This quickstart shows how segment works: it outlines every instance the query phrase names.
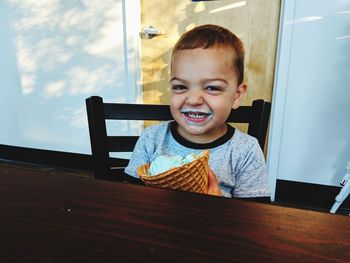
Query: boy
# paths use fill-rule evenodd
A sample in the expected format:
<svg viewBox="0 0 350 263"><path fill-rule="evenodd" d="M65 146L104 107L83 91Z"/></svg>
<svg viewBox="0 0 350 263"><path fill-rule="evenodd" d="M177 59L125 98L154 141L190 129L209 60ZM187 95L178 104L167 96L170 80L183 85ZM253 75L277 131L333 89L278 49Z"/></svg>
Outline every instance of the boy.
<svg viewBox="0 0 350 263"><path fill-rule="evenodd" d="M129 164L124 171L128 174L137 177L136 168L145 163L151 163L158 155L178 155L185 156L191 153L197 153L206 149L210 149L208 182L209 180L208 194L230 197L248 198L269 196L268 178L266 174L264 156L256 139L228 125L226 120L232 108L238 108L242 98L246 93L247 85L243 82L244 70L244 49L241 40L227 29L214 25L202 25L187 32L177 41L172 54L170 84L171 93L170 108L175 121L156 125L146 128L141 135L136 145Z"/></svg>

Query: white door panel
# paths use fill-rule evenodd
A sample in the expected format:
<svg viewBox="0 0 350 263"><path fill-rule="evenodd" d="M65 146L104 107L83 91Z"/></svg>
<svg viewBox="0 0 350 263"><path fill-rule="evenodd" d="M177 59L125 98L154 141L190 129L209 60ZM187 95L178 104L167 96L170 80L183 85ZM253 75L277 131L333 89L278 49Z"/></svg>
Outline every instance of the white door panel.
<svg viewBox="0 0 350 263"><path fill-rule="evenodd" d="M277 60L273 100L268 153L268 167L271 178L327 185L338 185L344 175L347 162L350 161L350 91L349 87L350 77L349 73L350 63L350 2L345 0L329 1L324 0L294 1L285 0L283 7L283 16L281 22L281 30L278 61Z"/></svg>

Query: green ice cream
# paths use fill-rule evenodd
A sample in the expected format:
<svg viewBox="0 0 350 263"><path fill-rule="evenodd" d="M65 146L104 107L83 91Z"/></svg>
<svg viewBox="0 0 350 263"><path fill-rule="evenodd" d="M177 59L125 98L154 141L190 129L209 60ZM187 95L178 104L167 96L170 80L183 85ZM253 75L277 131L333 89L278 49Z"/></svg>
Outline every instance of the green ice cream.
<svg viewBox="0 0 350 263"><path fill-rule="evenodd" d="M149 169L148 172L149 175L156 175L164 172L169 170L189 163L200 157L204 156L204 152L202 152L198 154L190 154L185 157L184 157L177 155L173 156L165 155L161 155L156 158L151 164Z"/></svg>

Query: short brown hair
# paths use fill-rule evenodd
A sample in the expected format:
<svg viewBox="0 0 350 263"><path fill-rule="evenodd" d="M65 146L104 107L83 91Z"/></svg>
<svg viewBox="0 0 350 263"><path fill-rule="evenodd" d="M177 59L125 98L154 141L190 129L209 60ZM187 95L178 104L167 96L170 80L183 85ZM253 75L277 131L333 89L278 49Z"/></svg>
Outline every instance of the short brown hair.
<svg viewBox="0 0 350 263"><path fill-rule="evenodd" d="M184 33L176 43L173 50L173 54L179 50L191 49L200 48L207 49L205 48L217 47L232 48L236 53L234 58L233 65L236 67L238 79L238 84L241 84L243 82L244 74L244 47L242 41L233 33L227 29L217 25L207 24L196 27L191 30Z"/></svg>

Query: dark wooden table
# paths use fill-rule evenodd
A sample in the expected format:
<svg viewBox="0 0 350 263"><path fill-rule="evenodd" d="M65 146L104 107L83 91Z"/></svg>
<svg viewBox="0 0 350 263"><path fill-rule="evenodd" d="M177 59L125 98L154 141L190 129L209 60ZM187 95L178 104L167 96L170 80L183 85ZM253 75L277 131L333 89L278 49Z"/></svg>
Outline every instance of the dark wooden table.
<svg viewBox="0 0 350 263"><path fill-rule="evenodd" d="M96 180L86 176L79 176L61 172L53 172L13 166L0 166L0 262L158 262L310 262L350 262L350 217L251 202L148 187Z"/></svg>

